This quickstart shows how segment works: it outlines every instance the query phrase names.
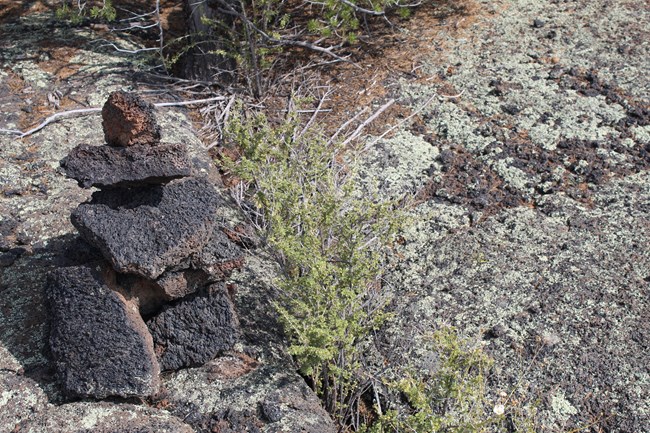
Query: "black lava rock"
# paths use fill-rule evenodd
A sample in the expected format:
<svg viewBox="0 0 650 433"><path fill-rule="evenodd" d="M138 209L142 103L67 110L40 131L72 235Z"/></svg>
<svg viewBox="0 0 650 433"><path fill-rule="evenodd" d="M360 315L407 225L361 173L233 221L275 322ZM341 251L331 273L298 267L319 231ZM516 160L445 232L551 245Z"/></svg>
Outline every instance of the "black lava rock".
<svg viewBox="0 0 650 433"><path fill-rule="evenodd" d="M111 146L124 147L136 145L145 145L152 146L160 144L161 131L154 114L155 108L152 104L143 100L137 95L121 91L116 91L111 94L102 109L103 127L106 143Z"/></svg>
<svg viewBox="0 0 650 433"><path fill-rule="evenodd" d="M208 293L194 294L190 295L169 306L165 307L162 312L147 322L154 340L155 350L159 355L159 359L162 370L176 370L181 368L201 365L214 358L222 351L230 350L238 340L240 333L238 321L233 304L224 283L216 283L209 287Z"/></svg>
<svg viewBox="0 0 650 433"><path fill-rule="evenodd" d="M118 272L138 274L152 280L183 261L207 244L216 222L215 213L222 199L211 183L206 179L186 178L164 185L134 189L112 189L95 192L90 202L81 204L72 214L71 221L87 242L98 248Z"/></svg>
<svg viewBox="0 0 650 433"><path fill-rule="evenodd" d="M102 398L113 396L128 397L153 395L159 388L159 368L153 349L153 341L135 306L109 287L116 276L106 264L101 262L91 265L57 269L48 276L47 295L51 329L50 346L57 375L64 393L71 396Z"/></svg>
<svg viewBox="0 0 650 433"><path fill-rule="evenodd" d="M166 183L174 179L189 176L191 172L191 165L185 145L179 144L162 144L154 147L141 145L126 147L92 146L85 144L81 144L72 149L66 158L61 161L61 165L65 171L67 176L78 181L79 187L88 188L92 186L100 188L114 186L134 186Z"/></svg>
<svg viewBox="0 0 650 433"><path fill-rule="evenodd" d="M213 280L222 280L230 276L232 271L241 267L244 261L242 249L229 238L219 225L215 227L209 241L201 251L193 255L191 262L193 268L199 269L210 275Z"/></svg>

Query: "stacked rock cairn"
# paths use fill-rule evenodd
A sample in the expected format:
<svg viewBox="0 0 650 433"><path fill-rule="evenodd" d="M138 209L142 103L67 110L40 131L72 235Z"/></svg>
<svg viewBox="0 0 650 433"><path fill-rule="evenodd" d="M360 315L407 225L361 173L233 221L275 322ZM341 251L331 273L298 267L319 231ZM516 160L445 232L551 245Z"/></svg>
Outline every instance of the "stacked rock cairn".
<svg viewBox="0 0 650 433"><path fill-rule="evenodd" d="M229 289L225 282L231 271L243 265L243 255L236 235L218 222L217 211L224 200L183 144L161 143L160 128L155 119L154 107L132 94L120 91L111 94L102 111L105 146L77 145L61 162L62 169L83 188L97 187L90 200L79 205L72 214L71 221L89 247L85 263L55 270L49 275L46 287L51 328L50 346L57 377L65 395L91 398L151 396L160 390L159 372L201 365L233 347L240 337L239 325Z"/></svg>

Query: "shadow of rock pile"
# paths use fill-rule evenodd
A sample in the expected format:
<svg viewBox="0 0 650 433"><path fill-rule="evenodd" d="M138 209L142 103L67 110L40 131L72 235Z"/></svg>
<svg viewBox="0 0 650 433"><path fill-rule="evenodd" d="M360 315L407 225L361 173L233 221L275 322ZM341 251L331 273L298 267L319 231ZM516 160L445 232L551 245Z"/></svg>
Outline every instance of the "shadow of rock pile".
<svg viewBox="0 0 650 433"><path fill-rule="evenodd" d="M195 167L185 145L161 143L160 129L155 120L153 106L128 93L114 92L102 109L105 146L78 145L60 162L67 176L76 180L81 188L98 187L89 201L79 205L71 216L72 223L92 249L86 264L57 269L48 276L47 291L51 327L50 346L58 379L65 395L96 398L152 396L159 391L159 372L201 365L234 346L240 337L238 320L225 279L243 264L242 249L225 233L215 213L224 200L211 181Z"/></svg>

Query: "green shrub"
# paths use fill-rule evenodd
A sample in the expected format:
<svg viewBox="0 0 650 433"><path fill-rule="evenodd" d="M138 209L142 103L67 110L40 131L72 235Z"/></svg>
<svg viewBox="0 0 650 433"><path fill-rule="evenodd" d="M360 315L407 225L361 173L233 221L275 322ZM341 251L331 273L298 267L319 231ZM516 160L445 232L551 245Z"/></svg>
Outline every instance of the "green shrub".
<svg viewBox="0 0 650 433"><path fill-rule="evenodd" d="M228 129L229 139L238 145L242 154L238 161L227 161L226 166L252 188L253 201L264 218L268 242L278 253L284 272L278 284L282 294L275 305L290 341L289 350L299 364L302 374L308 377L329 411L343 423L350 401L363 379L361 373L361 348L372 330L377 328L386 317L384 310L385 301L378 289L383 247L395 231L399 217L390 203L381 203L355 194L339 146L327 144L326 138L311 129L302 133L296 114L290 115L282 124L272 127L263 115L259 114L247 119L239 116L231 120Z"/></svg>
<svg viewBox="0 0 650 433"><path fill-rule="evenodd" d="M437 361L432 371L425 372L410 368L398 369L396 375L400 378L387 384L389 388L400 392L406 404L387 410L371 425L362 430L366 433L389 433L404 432L427 433L439 432L454 433L473 433L510 431L534 433L535 429L534 418L535 410L530 407L518 407L509 403L507 394L502 395L499 402L489 399L486 387L487 377L493 362L483 351L481 347L466 339L460 338L457 331L453 328L443 327L431 333L422 344L431 353L435 354Z"/></svg>
<svg viewBox="0 0 650 433"><path fill-rule="evenodd" d="M63 0L62 5L57 8L55 12L56 18L63 21L67 21L74 25L80 24L82 22L89 16L92 20L102 20L110 22L116 20L116 11L112 4L112 0L101 0L101 7L97 4L89 6L87 1L82 2L80 1L74 2L70 0ZM90 2L93 3L100 3L98 2Z"/></svg>
<svg viewBox="0 0 650 433"><path fill-rule="evenodd" d="M369 366L365 357L373 332L390 318L386 306L388 301L379 284L384 249L398 229L403 216L393 203L383 203L355 191L349 163L353 149L345 154L339 144L330 144L320 130L302 127L295 111L273 126L263 114L246 115L240 107L227 125L226 138L241 153L238 159L224 159L224 166L246 185L253 204L248 208L277 254L284 273L277 282L281 294L275 305L290 342L289 350L327 408L343 428L356 429L367 433L434 432L467 433L506 431L505 424L518 426L516 431L534 432L532 418L501 396L505 414L495 413L495 402L489 399L486 389L486 376L492 364L481 348L460 337L454 328L443 328L431 333L420 345L437 358L434 369L424 372L412 366ZM356 421L363 394L369 389L375 389L374 402L379 403L376 380L388 388L381 399L385 407L375 406L375 414Z"/></svg>

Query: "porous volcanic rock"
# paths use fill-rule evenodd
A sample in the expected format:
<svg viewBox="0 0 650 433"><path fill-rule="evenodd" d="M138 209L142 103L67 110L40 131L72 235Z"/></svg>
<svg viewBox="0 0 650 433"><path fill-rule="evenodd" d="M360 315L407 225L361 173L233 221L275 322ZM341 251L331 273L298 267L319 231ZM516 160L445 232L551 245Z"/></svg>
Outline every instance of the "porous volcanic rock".
<svg viewBox="0 0 650 433"><path fill-rule="evenodd" d="M105 402L76 402L52 407L48 410L41 412L21 425L13 432L20 433L149 433L194 433L193 429L178 418L163 410L158 410L130 404L120 404Z"/></svg>
<svg viewBox="0 0 650 433"><path fill-rule="evenodd" d="M201 270L195 269L189 269L177 272L167 272L155 281L156 286L160 288L165 300L169 301L181 298L189 294L196 292L210 280L210 276Z"/></svg>
<svg viewBox="0 0 650 433"><path fill-rule="evenodd" d="M145 324L140 316L136 306L110 287L114 285L115 273L105 264L101 262L95 264L57 269L48 276L47 293L51 327L50 346L58 379L64 393L68 395L101 398L112 396L150 396L157 392L159 385L159 368L153 349L153 342Z"/></svg>
<svg viewBox="0 0 650 433"><path fill-rule="evenodd" d="M158 278L162 273L176 265L207 244L215 224L215 212L223 199L207 179L185 178L168 184L136 189L112 189L95 192L90 202L81 204L72 214L71 221L86 241L98 248L118 272L138 274L150 279Z"/></svg>
<svg viewBox="0 0 650 433"><path fill-rule="evenodd" d="M180 271L168 271L164 273L156 280L151 280L138 275L128 274L118 274L117 279L118 286L123 290L124 295L133 301L137 304L141 315L149 317L160 311L163 305L171 301L178 299L195 292L206 286L211 282L210 276L201 270L191 269L187 269Z"/></svg>
<svg viewBox="0 0 650 433"><path fill-rule="evenodd" d="M209 274L212 280L222 280L226 278L231 274L233 270L240 268L243 264L243 252L241 248L230 239L220 226L215 226L209 241L201 251L193 255L191 262L192 267L200 269Z"/></svg>
<svg viewBox="0 0 650 433"><path fill-rule="evenodd" d="M209 287L207 293L199 293L188 296L171 305L164 307L162 312L147 322L154 340L155 349L158 354L162 370L175 370L185 367L201 365L217 356L220 352L231 349L240 337L239 325L234 306L224 283L216 283Z"/></svg>
<svg viewBox="0 0 650 433"><path fill-rule="evenodd" d="M161 132L154 115L154 106L134 94L121 91L117 91L111 94L102 109L102 124L106 143L111 146L124 147L136 145L158 145L161 138Z"/></svg>
<svg viewBox="0 0 650 433"><path fill-rule="evenodd" d="M72 149L67 156L60 162L68 177L75 179L81 188L120 186L135 186L166 183L174 179L189 176L191 172L191 165L185 144L161 144L155 147L140 145L127 147L93 146L86 144L81 144Z"/></svg>

